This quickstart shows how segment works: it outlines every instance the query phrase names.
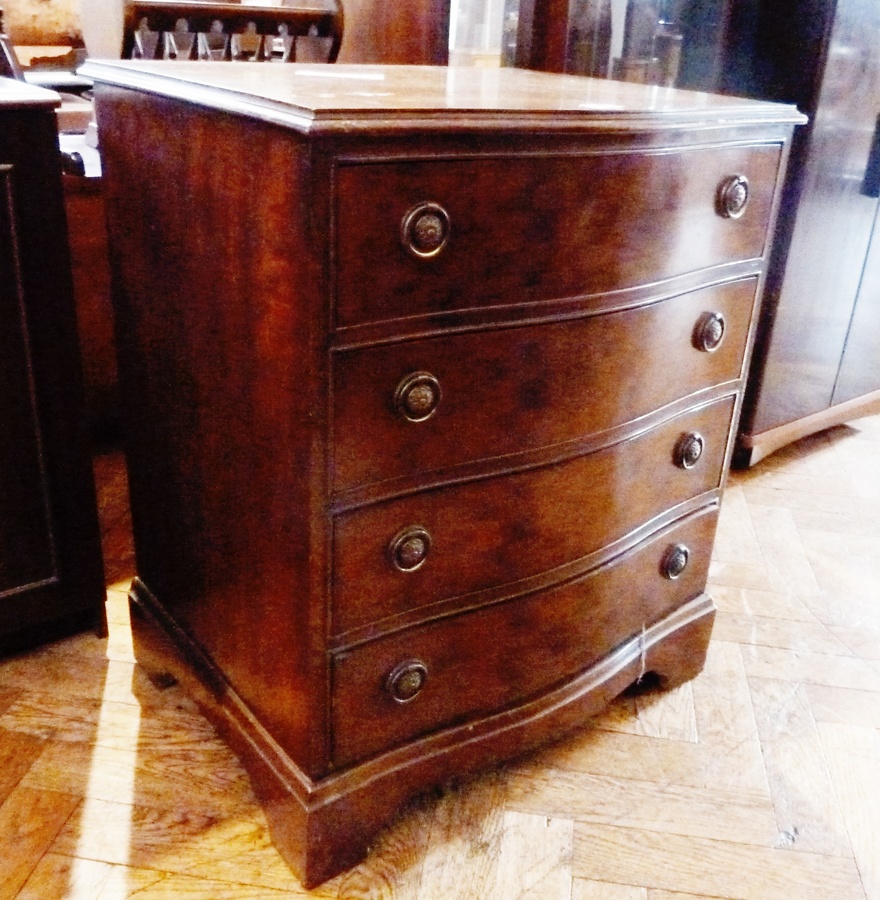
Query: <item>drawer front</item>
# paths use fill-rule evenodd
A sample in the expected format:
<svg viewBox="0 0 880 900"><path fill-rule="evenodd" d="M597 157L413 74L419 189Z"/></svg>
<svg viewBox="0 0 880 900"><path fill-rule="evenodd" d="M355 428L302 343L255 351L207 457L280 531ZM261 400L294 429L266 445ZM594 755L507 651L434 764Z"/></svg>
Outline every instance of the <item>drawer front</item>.
<svg viewBox="0 0 880 900"><path fill-rule="evenodd" d="M430 491L368 507L336 517L334 531L333 630L338 634L443 600L513 582L568 564L600 549L675 505L720 485L734 399L729 397L672 419L650 431L595 452L541 468Z"/></svg>
<svg viewBox="0 0 880 900"><path fill-rule="evenodd" d="M589 575L556 588L396 634L333 656L332 718L335 765L347 765L435 729L515 705L560 684L603 658L616 646L704 591L717 516L714 506L647 541ZM677 578L669 578L663 571L672 550L680 546L688 549L687 565Z"/></svg>
<svg viewBox="0 0 880 900"><path fill-rule="evenodd" d="M603 292L643 284L713 265L763 256L780 154L779 145L681 150L658 153L614 153L582 157L544 157L465 161L434 161L342 166L338 173L337 226L337 326L344 326L492 305L514 304ZM741 215L724 215L718 198L731 176L746 177L749 197Z"/></svg>
<svg viewBox="0 0 880 900"><path fill-rule="evenodd" d="M703 388L740 377L755 296L756 280L752 278L722 286L691 292L644 307L570 321L458 334L336 353L334 369L334 420L333 483L336 490L572 441L623 423ZM721 341L715 350L701 349L699 337L714 313L724 318Z"/></svg>

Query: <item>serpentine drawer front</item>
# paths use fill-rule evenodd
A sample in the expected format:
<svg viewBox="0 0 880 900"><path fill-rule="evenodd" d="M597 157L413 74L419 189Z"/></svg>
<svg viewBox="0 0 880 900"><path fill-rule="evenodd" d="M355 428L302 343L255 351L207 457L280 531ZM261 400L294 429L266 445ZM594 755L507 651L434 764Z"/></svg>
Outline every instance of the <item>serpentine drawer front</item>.
<svg viewBox="0 0 880 900"><path fill-rule="evenodd" d="M613 444L552 464L426 491L363 507L338 516L334 525L333 630L336 634L422 609L425 616L440 602L559 570L557 578L570 577L570 568L659 515L721 486L726 444L715 437L728 431L734 407L733 395L679 415L641 433L629 433ZM662 493L644 476L647 471L663 482ZM461 509L473 511L462 518Z"/></svg>
<svg viewBox="0 0 880 900"><path fill-rule="evenodd" d="M610 153L600 152L579 157L515 158L496 161L418 162L340 167L338 190L339 279L337 317L339 326L483 306L604 292L678 275L716 264L762 257L780 157L779 144L765 146ZM733 200L723 194L731 176L741 176L748 185L748 199L739 216Z"/></svg>
<svg viewBox="0 0 880 900"><path fill-rule="evenodd" d="M751 278L620 311L577 319L447 335L336 353L334 372L334 487L339 491L362 484L443 469L480 459L566 444L635 419L710 386L739 380L758 281ZM421 374L420 397L430 396L428 408L414 415L408 408L407 380ZM719 329L706 345L705 329L714 323Z"/></svg>
<svg viewBox="0 0 880 900"><path fill-rule="evenodd" d="M333 724L335 764L343 766L443 725L497 711L551 687L585 669L616 646L700 593L706 579L717 513L715 507L641 542L635 549L559 586L405 631L333 655ZM412 696L402 696L396 677L409 661L419 662L425 671L417 690L411 686ZM682 570L668 570L675 551L688 554Z"/></svg>
<svg viewBox="0 0 880 900"><path fill-rule="evenodd" d="M578 725L647 672L670 686L697 675L703 664L714 614L706 578L791 132L799 117L790 107L518 70L456 72L429 68L268 66L90 61L83 70L95 79L110 239L119 279L114 301L130 435L128 459L138 573L131 595L137 659L187 684L248 768L279 849L307 886L358 862L383 825L416 793L529 750Z"/></svg>

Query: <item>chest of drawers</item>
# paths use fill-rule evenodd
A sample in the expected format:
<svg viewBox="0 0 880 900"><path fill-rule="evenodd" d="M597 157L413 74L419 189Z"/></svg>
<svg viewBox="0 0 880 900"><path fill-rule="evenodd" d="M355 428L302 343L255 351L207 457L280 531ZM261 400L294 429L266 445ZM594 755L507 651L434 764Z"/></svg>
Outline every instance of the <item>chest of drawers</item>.
<svg viewBox="0 0 880 900"><path fill-rule="evenodd" d="M266 807L277 845L304 882L312 885L358 860L374 833L411 795L518 754L571 729L648 671L672 685L701 669L714 611L704 584L790 133L799 116L788 107L510 70L269 67L94 62L86 70L95 79L110 233L138 571L132 594L139 659L185 680L244 762Z"/></svg>

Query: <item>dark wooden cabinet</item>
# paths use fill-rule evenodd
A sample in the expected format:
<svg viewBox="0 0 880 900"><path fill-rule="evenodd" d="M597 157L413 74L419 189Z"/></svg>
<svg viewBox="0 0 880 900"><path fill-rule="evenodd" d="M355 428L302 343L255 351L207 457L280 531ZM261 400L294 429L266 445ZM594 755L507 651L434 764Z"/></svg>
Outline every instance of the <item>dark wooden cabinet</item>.
<svg viewBox="0 0 880 900"><path fill-rule="evenodd" d="M104 590L96 506L86 428L54 108L58 95L3 78L0 82L0 440L0 652L11 652L82 628L103 628Z"/></svg>
<svg viewBox="0 0 880 900"><path fill-rule="evenodd" d="M518 70L337 66L329 77L295 66L249 67L247 95L236 64L92 62L104 171L138 577L131 594L138 660L186 683L240 754L263 801L279 848L305 883L314 884L358 860L378 829L413 794L516 755L573 727L650 671L668 686L696 675L703 663L714 614L705 583L791 129L800 116L790 107Z"/></svg>
<svg viewBox="0 0 880 900"><path fill-rule="evenodd" d="M786 443L816 431L880 409L880 234L876 229L878 213L878 183L871 176L872 165L880 164L880 53L880 6L871 0L780 2L757 4L752 38L739 55L751 63L743 66L741 87L754 95L796 102L811 118L796 140L785 197L785 209L773 258L759 342L752 369L736 459L743 466L754 462Z"/></svg>
<svg viewBox="0 0 880 900"><path fill-rule="evenodd" d="M511 55L517 66L547 71L562 72L704 90L718 90L731 75L729 47L732 37L747 27L752 2L732 0L519 0L515 51Z"/></svg>

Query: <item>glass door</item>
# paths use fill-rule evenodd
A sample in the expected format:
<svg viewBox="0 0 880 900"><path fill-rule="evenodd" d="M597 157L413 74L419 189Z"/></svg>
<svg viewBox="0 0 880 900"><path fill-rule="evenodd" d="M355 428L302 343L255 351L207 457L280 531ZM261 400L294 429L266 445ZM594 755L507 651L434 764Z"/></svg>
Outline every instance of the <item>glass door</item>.
<svg viewBox="0 0 880 900"><path fill-rule="evenodd" d="M452 0L450 14L450 63L454 65L502 65L705 90L719 89L724 73L723 67L734 29L740 44L749 28L750 4L736 4L731 0Z"/></svg>

